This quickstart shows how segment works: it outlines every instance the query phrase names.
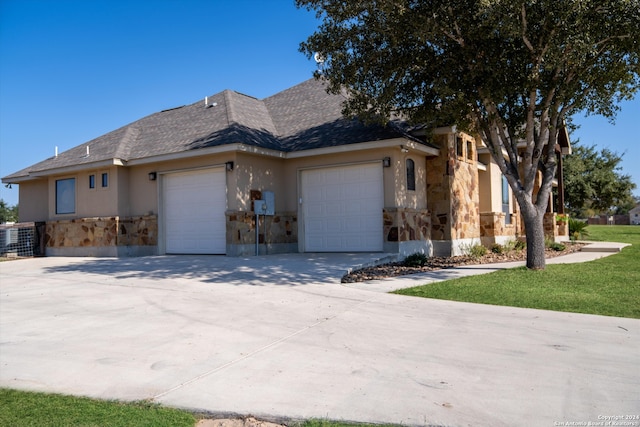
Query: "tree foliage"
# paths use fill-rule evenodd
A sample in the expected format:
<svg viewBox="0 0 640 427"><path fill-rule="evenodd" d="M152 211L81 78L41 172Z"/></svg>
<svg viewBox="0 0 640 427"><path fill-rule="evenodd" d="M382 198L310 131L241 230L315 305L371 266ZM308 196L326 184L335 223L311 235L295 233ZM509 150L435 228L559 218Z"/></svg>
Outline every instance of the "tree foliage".
<svg viewBox="0 0 640 427"><path fill-rule="evenodd" d="M579 218L602 214L626 214L635 204L632 192L637 186L632 181L630 175L623 174L620 164L622 156L606 148L598 152L594 146L585 146L574 144L572 155L565 158L564 168L565 200L570 215Z"/></svg>
<svg viewBox="0 0 640 427"><path fill-rule="evenodd" d="M0 199L0 223L10 222L14 222L18 221L18 205L13 206L9 206L4 200Z"/></svg>
<svg viewBox="0 0 640 427"><path fill-rule="evenodd" d="M371 120L387 120L395 115L426 125L457 125L480 136L508 181L520 206L527 234L528 267L544 268L544 246L543 221L556 169L555 148L559 131L577 110L614 117L619 100L631 98L640 85L640 0L296 0L297 6L315 10L322 21L319 29L301 44L301 50L309 56L317 52L326 58L322 73L334 94L345 88L350 93L343 113ZM542 184L534 198L537 174L542 174Z"/></svg>

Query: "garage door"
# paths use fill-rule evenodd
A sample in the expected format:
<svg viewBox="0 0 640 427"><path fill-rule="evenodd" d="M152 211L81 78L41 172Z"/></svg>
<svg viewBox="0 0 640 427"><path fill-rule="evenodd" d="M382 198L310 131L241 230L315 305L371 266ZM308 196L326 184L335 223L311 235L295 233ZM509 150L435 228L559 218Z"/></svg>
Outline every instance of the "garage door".
<svg viewBox="0 0 640 427"><path fill-rule="evenodd" d="M305 252L313 252L383 251L383 180L382 167L379 163L358 165L308 170L302 172L301 177Z"/></svg>
<svg viewBox="0 0 640 427"><path fill-rule="evenodd" d="M164 225L165 237L165 252L169 254L224 254L226 250L226 178L224 168L211 169L167 174L163 176Z"/></svg>

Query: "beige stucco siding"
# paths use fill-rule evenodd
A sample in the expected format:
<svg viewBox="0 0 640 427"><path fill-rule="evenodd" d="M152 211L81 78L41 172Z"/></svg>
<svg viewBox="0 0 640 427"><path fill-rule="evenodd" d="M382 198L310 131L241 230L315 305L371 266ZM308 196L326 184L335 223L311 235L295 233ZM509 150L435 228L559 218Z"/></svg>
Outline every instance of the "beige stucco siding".
<svg viewBox="0 0 640 427"><path fill-rule="evenodd" d="M55 220L102 216L114 216L118 215L118 184L116 166L109 168L103 168L71 174L67 174L50 177L48 186L49 188L49 213L48 217ZM75 177L75 213L61 214L56 213L56 181ZM90 188L89 183L90 174L95 176L95 188ZM102 186L102 174L107 173L108 185L105 187Z"/></svg>
<svg viewBox="0 0 640 427"><path fill-rule="evenodd" d="M486 165L486 171L479 171L480 193L480 197L479 202L480 212L502 212L502 174L499 168L492 158L490 154L483 154L479 156L480 162Z"/></svg>
<svg viewBox="0 0 640 427"><path fill-rule="evenodd" d="M49 187L47 179L39 179L37 180L21 182L19 185L19 221L23 222L34 221L44 221L48 219L49 201Z"/></svg>
<svg viewBox="0 0 640 427"><path fill-rule="evenodd" d="M133 216L146 215L158 215L158 185L159 179L157 175L155 181L149 180L149 172L156 172L157 167L153 166L146 165L142 166L137 166L129 168L128 174L129 192L128 196L129 214Z"/></svg>
<svg viewBox="0 0 640 427"><path fill-rule="evenodd" d="M238 153L234 167L232 182L228 182L228 201L230 210L251 211L251 190L264 191L270 191L274 192L275 202L275 211L280 212L287 210L286 203L287 197L290 192L295 191L295 187L292 184L281 172L284 168L285 160L280 158L254 155L246 153Z"/></svg>

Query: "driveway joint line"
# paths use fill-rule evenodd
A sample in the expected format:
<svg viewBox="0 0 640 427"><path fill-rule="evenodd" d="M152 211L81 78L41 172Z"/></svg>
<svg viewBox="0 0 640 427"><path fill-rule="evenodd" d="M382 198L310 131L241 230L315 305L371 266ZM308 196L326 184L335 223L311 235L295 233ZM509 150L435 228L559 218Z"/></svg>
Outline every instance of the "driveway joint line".
<svg viewBox="0 0 640 427"><path fill-rule="evenodd" d="M205 372L194 377L165 391L151 397L151 401L159 399L186 386L235 364L250 358L266 350L290 339L317 326L332 320L376 299L378 296L374 296L358 303L341 312L329 317L324 318L316 322L290 334L242 356Z"/></svg>

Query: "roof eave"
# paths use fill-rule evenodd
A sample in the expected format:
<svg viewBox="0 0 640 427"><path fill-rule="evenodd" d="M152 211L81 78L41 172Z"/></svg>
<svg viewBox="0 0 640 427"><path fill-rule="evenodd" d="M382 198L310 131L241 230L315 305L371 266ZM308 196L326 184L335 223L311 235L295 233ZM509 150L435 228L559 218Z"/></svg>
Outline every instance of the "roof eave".
<svg viewBox="0 0 640 427"><path fill-rule="evenodd" d="M412 151L431 156L439 156L439 149L418 143L407 138L394 138L380 141L373 141L335 146L296 151L287 153L286 157L291 159L331 154L351 152L381 148L387 148L394 147L401 148L401 146Z"/></svg>
<svg viewBox="0 0 640 427"><path fill-rule="evenodd" d="M8 184L19 184L19 182L23 182L55 175L62 175L85 170L115 166L126 166L126 162L122 159L114 158L94 162L62 167L45 169L34 171L29 171L27 175L16 177L6 177L2 178L2 182Z"/></svg>

